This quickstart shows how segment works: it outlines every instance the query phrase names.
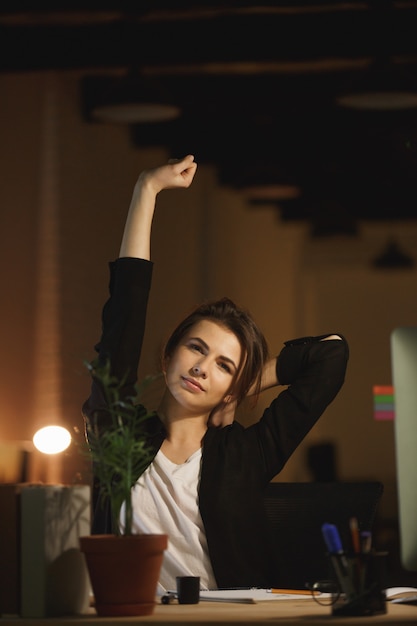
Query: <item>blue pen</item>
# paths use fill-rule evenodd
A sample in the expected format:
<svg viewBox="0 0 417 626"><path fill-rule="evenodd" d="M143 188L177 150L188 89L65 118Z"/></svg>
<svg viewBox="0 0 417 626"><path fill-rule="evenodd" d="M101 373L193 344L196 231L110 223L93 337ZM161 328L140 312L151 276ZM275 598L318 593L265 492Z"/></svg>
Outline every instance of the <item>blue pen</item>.
<svg viewBox="0 0 417 626"><path fill-rule="evenodd" d="M322 526L322 534L332 561L334 567L341 587L343 591L348 598L354 595L355 591L353 587L352 581L349 575L349 566L344 554L343 546L341 540L338 529L334 524L324 523Z"/></svg>
<svg viewBox="0 0 417 626"><path fill-rule="evenodd" d="M325 543L329 553L332 554L343 554L343 548L340 536L337 527L333 524L327 523L322 524L322 532Z"/></svg>

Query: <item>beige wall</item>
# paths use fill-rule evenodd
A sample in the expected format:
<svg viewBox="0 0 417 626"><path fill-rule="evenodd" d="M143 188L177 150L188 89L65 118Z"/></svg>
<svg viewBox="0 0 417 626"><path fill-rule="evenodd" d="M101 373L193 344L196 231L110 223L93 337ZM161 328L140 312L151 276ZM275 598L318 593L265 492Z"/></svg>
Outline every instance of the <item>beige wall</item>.
<svg viewBox="0 0 417 626"><path fill-rule="evenodd" d="M123 223L135 178L143 167L155 165L171 156L161 149L139 151L130 144L126 127L85 124L81 118L77 74L63 74L6 75L0 76L0 159L1 163L0 268L3 299L1 309L0 441L30 441L35 425L54 416L48 414L50 406L69 427L82 427L80 408L90 384L82 361L92 357L92 347L99 335L101 307L107 294L107 262L117 255ZM395 465L392 424L373 421L372 385L391 383L389 337L394 326L416 323L417 284L415 271L379 272L370 268L370 259L378 253L392 231L409 252L417 250L417 224L362 224L357 238L310 239L307 224L281 222L273 207L250 208L239 193L219 186L214 167L201 166L191 190L166 192L159 197L153 237L154 285L149 308L149 323L140 375L156 371L160 346L172 325L201 298L228 295L250 309L266 333L272 352L278 352L284 340L298 335L342 331L351 343L351 358L346 385L279 478L286 480L309 479L305 458L307 445L325 440L334 441L338 452L338 468L341 479L377 478L386 484L384 503L388 515L395 511ZM39 277L43 252L50 244L38 225L46 202L56 222L54 263L58 279L48 284L55 297L56 309L45 296L41 315L52 316L46 327L58 329L58 338L49 349L57 353L49 358L39 340ZM59 463L52 475L70 483L82 465L74 448ZM240 420L253 420L271 396L266 394L255 411L241 409ZM39 376L42 357L47 371ZM41 478L47 474L35 468ZM157 400L157 388L151 402Z"/></svg>

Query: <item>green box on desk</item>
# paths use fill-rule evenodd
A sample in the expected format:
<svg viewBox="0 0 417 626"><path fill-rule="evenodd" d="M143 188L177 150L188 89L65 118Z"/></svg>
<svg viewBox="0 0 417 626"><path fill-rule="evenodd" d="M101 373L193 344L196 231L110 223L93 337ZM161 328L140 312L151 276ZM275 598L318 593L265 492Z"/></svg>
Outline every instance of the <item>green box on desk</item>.
<svg viewBox="0 0 417 626"><path fill-rule="evenodd" d="M90 533L90 487L84 484L76 486L27 484L0 485L0 615L19 615L23 617L47 617L81 613L87 611L89 600L89 581L84 558L79 549L78 540L80 536Z"/></svg>

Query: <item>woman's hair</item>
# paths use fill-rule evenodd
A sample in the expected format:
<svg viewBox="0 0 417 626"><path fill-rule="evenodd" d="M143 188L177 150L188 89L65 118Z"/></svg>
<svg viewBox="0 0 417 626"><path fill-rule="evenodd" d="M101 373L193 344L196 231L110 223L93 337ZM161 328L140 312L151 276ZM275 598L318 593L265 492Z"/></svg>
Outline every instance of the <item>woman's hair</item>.
<svg viewBox="0 0 417 626"><path fill-rule="evenodd" d="M248 312L241 308L237 307L233 301L226 297L219 300L203 303L188 315L174 330L165 345L162 355L163 361L169 358L192 326L203 320L210 320L222 326L232 332L238 338L242 351L242 355L238 375L234 384L233 394L239 404L251 388L251 394L256 399L260 391L263 368L268 356L268 347L264 336Z"/></svg>

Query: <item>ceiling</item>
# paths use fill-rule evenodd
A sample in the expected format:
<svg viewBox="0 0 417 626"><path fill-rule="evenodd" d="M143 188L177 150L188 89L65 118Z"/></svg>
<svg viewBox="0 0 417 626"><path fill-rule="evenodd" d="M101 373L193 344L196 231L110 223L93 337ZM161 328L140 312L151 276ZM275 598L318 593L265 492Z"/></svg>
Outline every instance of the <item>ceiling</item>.
<svg viewBox="0 0 417 626"><path fill-rule="evenodd" d="M417 0L358 2L293 0L269 2L150 1L134 3L120 2L65 2L38 2L36 11L24 7L31 3L2 1L0 12L0 72L23 72L55 69L80 71L80 113L86 123L99 123L91 116L91 107L114 82L126 76L147 80L182 110L179 119L126 126L135 146L166 145L173 156L193 152L198 162L216 165L220 183L238 188L280 183L279 189L297 189L298 198L274 199L284 220L311 219L318 234L355 231L357 220L417 220L417 110L353 110L337 105L337 96L364 84L369 88L375 68L387 65L402 76L417 95ZM263 200L255 193L254 204Z"/></svg>

